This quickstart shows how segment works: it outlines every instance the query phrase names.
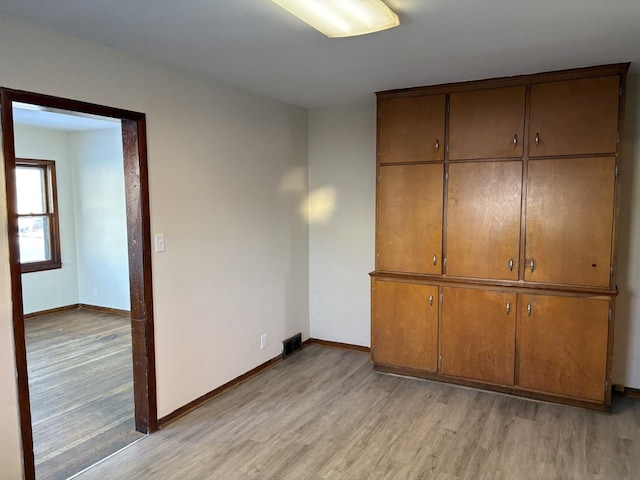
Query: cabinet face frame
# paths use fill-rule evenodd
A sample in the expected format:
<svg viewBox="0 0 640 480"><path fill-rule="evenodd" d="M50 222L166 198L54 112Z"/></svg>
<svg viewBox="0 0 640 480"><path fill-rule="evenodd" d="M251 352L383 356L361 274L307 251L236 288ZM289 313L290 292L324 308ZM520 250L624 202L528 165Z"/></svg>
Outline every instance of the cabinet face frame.
<svg viewBox="0 0 640 480"><path fill-rule="evenodd" d="M620 177L616 174L615 178L611 258L610 264L612 271L610 284L606 286L593 286L527 282L525 278L525 235L528 164L530 157L529 146L534 138L529 138L530 130L529 117L532 87L538 84L591 77L619 76L620 92L618 104L618 136L617 151L611 155L616 158L616 173L621 166L624 124L624 109L626 76L629 64L616 64L536 74L396 90L377 93L378 100L390 98L406 98L428 95L446 95L449 105L449 95L459 92L526 85L526 91L523 142L522 205L518 280L507 280L484 278L466 278L448 274L445 263L441 274L412 274L405 272L386 272L377 270L371 273L373 278L385 278L400 281L438 285L441 291L444 286L454 286L492 290L512 289L519 294L528 294L578 296L597 296L609 299L612 315L608 328L606 376L610 385L602 402L565 397L560 395L521 389L516 386L512 388L442 375L442 373L406 371L388 366L373 365L376 370L422 377L509 393L549 401L579 406L599 410L607 410L611 400L611 386L610 382L612 358L615 311L617 260L618 224L620 197ZM445 178L443 190L443 259L446 258L447 192L448 183ZM449 172L449 165L467 160L453 160L445 151L444 165L445 177ZM568 155L564 158L581 157L601 157L609 155L595 154L589 155ZM445 136L449 136L449 112L447 111ZM471 161L493 161L498 159L475 159ZM380 168L379 158L377 164L377 175ZM516 347L516 364L518 361L518 351ZM515 369L516 380L519 371ZM532 156L537 159L544 157Z"/></svg>

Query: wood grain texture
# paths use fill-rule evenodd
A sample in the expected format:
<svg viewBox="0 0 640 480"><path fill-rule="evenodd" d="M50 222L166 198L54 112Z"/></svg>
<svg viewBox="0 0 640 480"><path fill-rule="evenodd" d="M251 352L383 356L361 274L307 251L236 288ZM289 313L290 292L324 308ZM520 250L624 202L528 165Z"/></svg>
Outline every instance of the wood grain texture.
<svg viewBox="0 0 640 480"><path fill-rule="evenodd" d="M442 364L439 372L444 374L502 385L514 385L514 365L516 329L516 292L489 291L477 289L443 287L441 334L441 347Z"/></svg>
<svg viewBox="0 0 640 480"><path fill-rule="evenodd" d="M437 371L439 300L438 287L405 283L375 281L374 285L372 325L373 362L429 371Z"/></svg>
<svg viewBox="0 0 640 480"><path fill-rule="evenodd" d="M525 109L525 85L519 86L454 93L450 95L449 129L449 160L478 159L492 159L512 157L522 157Z"/></svg>
<svg viewBox="0 0 640 480"><path fill-rule="evenodd" d="M380 163L414 162L443 160L445 149L445 95L436 95L405 99L401 98L385 100L381 100L378 105L378 158Z"/></svg>
<svg viewBox="0 0 640 480"><path fill-rule="evenodd" d="M379 168L377 227L377 269L382 270L434 274L440 274L442 270L442 260L443 164L423 164L421 165L405 165L383 166Z"/></svg>
<svg viewBox="0 0 640 480"><path fill-rule="evenodd" d="M615 175L615 157L610 157L532 160L528 164L527 208L526 215L526 250L525 281L540 282L608 287L610 283ZM526 265L534 259L534 272Z"/></svg>
<svg viewBox="0 0 640 480"><path fill-rule="evenodd" d="M306 349L237 387L79 476L79 480L107 480L177 478L184 480L224 479L229 480L277 479L286 480L356 479L405 480L448 479L525 480L633 480L640 468L640 401L626 397L616 397L611 415L579 409L537 402L434 382L381 374L372 371L367 354L312 345Z"/></svg>
<svg viewBox="0 0 640 480"><path fill-rule="evenodd" d="M447 261L446 274L455 276L513 280L518 280L521 206L522 162L479 162L477 163L457 163L449 165L449 176L447 194L446 251Z"/></svg>
<svg viewBox="0 0 640 480"><path fill-rule="evenodd" d="M25 323L29 374L29 380L36 473L38 478L65 479L124 447L143 435L135 431L130 323L128 318L118 315L76 309L34 318Z"/></svg>
<svg viewBox="0 0 640 480"><path fill-rule="evenodd" d="M569 155L615 153L617 148L619 91L620 83L620 75L607 76L537 84L531 87L531 99L529 145L529 157Z"/></svg>
<svg viewBox="0 0 640 480"><path fill-rule="evenodd" d="M519 320L519 387L559 394L575 398L596 401L603 401L605 397L605 384L607 368L608 318L609 301L605 299L576 298L556 296L523 295L521 300ZM527 312L530 304L532 313Z"/></svg>

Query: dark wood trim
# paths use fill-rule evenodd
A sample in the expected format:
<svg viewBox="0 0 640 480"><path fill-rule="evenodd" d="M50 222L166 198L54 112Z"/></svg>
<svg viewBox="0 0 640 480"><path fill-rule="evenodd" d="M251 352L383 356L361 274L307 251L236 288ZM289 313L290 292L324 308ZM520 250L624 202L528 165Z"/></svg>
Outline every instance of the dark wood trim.
<svg viewBox="0 0 640 480"><path fill-rule="evenodd" d="M640 389L633 388L629 387L626 387L622 385L614 385L613 392L617 395L626 396L640 399Z"/></svg>
<svg viewBox="0 0 640 480"><path fill-rule="evenodd" d="M400 367L378 364L374 364L374 370L379 372L412 377L475 388L492 392L496 392L541 401L557 403L599 411L609 411L609 406L601 403L592 402L580 400L568 397L552 395L530 390L522 389L516 386L511 386L497 385L444 375L439 373L416 370Z"/></svg>
<svg viewBox="0 0 640 480"><path fill-rule="evenodd" d="M327 347L343 349L361 352L370 353L371 351L370 347L356 345L339 342L325 340L313 338L309 338L309 343L323 346Z"/></svg>
<svg viewBox="0 0 640 480"><path fill-rule="evenodd" d="M24 475L27 480L33 480L35 476L25 341L21 275L19 260L19 248L15 183L15 155L12 102L22 102L41 106L52 110L69 111L120 119L122 124L129 258L134 389L136 430L147 434L157 430L157 411L152 283L151 270L151 244L149 206L149 193L147 161L146 124L145 114L141 113L84 102L0 87L3 153L5 163L13 318L19 406L23 453Z"/></svg>
<svg viewBox="0 0 640 480"><path fill-rule="evenodd" d="M16 166L37 168L45 172L45 193L46 205L45 212L38 214L18 214L18 222L21 217L37 216L48 217L49 221L49 225L50 259L36 262L21 263L21 267L22 273L36 272L62 268L60 236L59 218L58 211L57 186L56 164L54 160L19 158L15 158Z"/></svg>
<svg viewBox="0 0 640 480"><path fill-rule="evenodd" d="M531 84L576 79L586 76L604 76L626 74L631 63L620 63L591 67L586 67L564 70L496 78L443 84L424 87L415 87L376 92L378 98L391 98L446 94L473 90L498 88L526 84Z"/></svg>
<svg viewBox="0 0 640 480"><path fill-rule="evenodd" d="M25 320L62 312L81 309L107 313L130 317L131 311L86 304L70 304L72 305L63 306L39 311L26 314L23 316Z"/></svg>
<svg viewBox="0 0 640 480"><path fill-rule="evenodd" d="M474 278L433 275L411 274L392 272L373 271L369 275L373 278L381 280L416 283L421 284L451 286L458 286L467 288L500 289L514 289L519 293L554 295L554 294L563 295L614 297L618 295L618 290L600 289L593 287L583 287L572 285L557 285L520 281L493 280Z"/></svg>
<svg viewBox="0 0 640 480"><path fill-rule="evenodd" d="M127 310L119 309L108 307L86 304L78 304L78 309L89 310L99 312L109 313L110 314L123 316L127 317L131 317L131 311Z"/></svg>
<svg viewBox="0 0 640 480"><path fill-rule="evenodd" d="M135 118L123 119L122 126L128 237L131 307L132 341L134 352L133 374L134 379L135 421L137 431L148 433L158 430L156 388L152 282L151 275L151 242L146 134L146 121L144 115L139 115Z"/></svg>
<svg viewBox="0 0 640 480"><path fill-rule="evenodd" d="M21 265L19 261L19 244L16 194L15 169L15 150L12 105L12 98L10 92L0 88L0 96L2 137L7 201L7 213L10 273L11 278L13 327L14 338L19 411L23 457L23 471L25 480L35 480L35 468L29 392L23 308L21 273Z"/></svg>
<svg viewBox="0 0 640 480"><path fill-rule="evenodd" d="M245 373L199 397L194 400L163 417L157 420L159 428L163 428L168 424L172 422L203 405L212 399L220 395L224 392L257 375L283 361L282 355L279 355ZM303 346L309 346L309 340L303 342Z"/></svg>
<svg viewBox="0 0 640 480"><path fill-rule="evenodd" d="M65 311L76 310L80 308L80 304L70 304L72 305L63 306L39 311L26 314L23 316L25 320L28 319L35 318L52 314L60 313Z"/></svg>

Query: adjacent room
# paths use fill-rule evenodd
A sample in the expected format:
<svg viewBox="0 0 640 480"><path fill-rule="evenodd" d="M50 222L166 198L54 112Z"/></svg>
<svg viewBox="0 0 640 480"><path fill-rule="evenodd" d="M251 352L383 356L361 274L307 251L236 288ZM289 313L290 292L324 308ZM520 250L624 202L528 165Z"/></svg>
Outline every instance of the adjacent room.
<svg viewBox="0 0 640 480"><path fill-rule="evenodd" d="M640 3L634 0L543 2L373 0L336 2L267 0L168 2L139 1L7 0L0 3L0 86L2 122L0 226L0 479L427 479L635 479L640 468L640 76ZM361 22L369 5L375 12L353 32L347 28ZM321 20L302 18L305 3Z"/></svg>

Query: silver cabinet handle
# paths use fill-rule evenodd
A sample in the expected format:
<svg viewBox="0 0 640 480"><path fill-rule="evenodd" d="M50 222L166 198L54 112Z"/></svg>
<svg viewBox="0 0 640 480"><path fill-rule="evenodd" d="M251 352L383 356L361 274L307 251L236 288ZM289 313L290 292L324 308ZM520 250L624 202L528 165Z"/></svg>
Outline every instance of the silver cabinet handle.
<svg viewBox="0 0 640 480"><path fill-rule="evenodd" d="M533 272L534 272L536 265L536 264L534 259L530 259L530 271Z"/></svg>
<svg viewBox="0 0 640 480"><path fill-rule="evenodd" d="M537 132L535 136L535 142L536 146L538 146L540 142L540 136L538 132Z"/></svg>
<svg viewBox="0 0 640 480"><path fill-rule="evenodd" d="M439 139L436 139L435 146L435 150L438 151L440 146L439 141Z"/></svg>
<svg viewBox="0 0 640 480"><path fill-rule="evenodd" d="M513 271L514 263L513 259L511 259L513 258L509 259L508 265L509 271Z"/></svg>
<svg viewBox="0 0 640 480"><path fill-rule="evenodd" d="M528 304L527 307L527 314L530 318L532 312L532 308L531 304Z"/></svg>
<svg viewBox="0 0 640 480"><path fill-rule="evenodd" d="M434 255L432 261L433 261L433 265L436 266L437 262L437 257L438 256Z"/></svg>
<svg viewBox="0 0 640 480"><path fill-rule="evenodd" d="M511 308L511 304L510 302L506 302L506 315L509 315L510 313Z"/></svg>
<svg viewBox="0 0 640 480"><path fill-rule="evenodd" d="M433 304L433 295L429 295L429 305L432 306Z"/></svg>
<svg viewBox="0 0 640 480"><path fill-rule="evenodd" d="M514 134L513 143L514 147L516 147L518 142L517 134Z"/></svg>

